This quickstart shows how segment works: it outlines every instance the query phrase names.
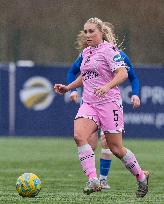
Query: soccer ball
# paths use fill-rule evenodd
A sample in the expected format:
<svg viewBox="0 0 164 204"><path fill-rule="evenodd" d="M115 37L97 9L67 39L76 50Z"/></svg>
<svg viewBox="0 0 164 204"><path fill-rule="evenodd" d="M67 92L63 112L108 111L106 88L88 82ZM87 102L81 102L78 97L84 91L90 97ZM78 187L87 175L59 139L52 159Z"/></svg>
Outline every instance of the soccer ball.
<svg viewBox="0 0 164 204"><path fill-rule="evenodd" d="M25 173L21 175L17 180L16 185L16 189L20 196L25 197L34 197L40 192L41 188L41 182L38 176L32 173Z"/></svg>

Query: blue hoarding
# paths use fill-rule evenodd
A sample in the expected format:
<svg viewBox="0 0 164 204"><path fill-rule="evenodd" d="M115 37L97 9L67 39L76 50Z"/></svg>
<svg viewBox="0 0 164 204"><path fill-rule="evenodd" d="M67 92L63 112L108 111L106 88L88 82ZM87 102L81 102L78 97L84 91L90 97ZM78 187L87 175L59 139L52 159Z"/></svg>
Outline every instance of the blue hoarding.
<svg viewBox="0 0 164 204"><path fill-rule="evenodd" d="M15 94L13 100L10 96L10 106L13 102L14 107L13 114L9 114L9 110L11 111L11 107L9 108L9 73L1 69L0 70L0 77L1 90L0 95L1 99L0 104L0 112L1 116L0 125L0 135L8 135L12 128L12 134L22 136L22 135L33 136L73 136L73 120L80 105L69 101L69 97L67 93L65 96L56 95L53 90L53 85L56 83L65 83L68 67L44 66L36 66L32 67L16 67L15 74ZM133 109L130 100L131 87L128 81L123 84L120 88L122 93L124 109L125 131L125 137L127 138L131 137L142 138L164 138L164 69L160 68L153 68L140 68L136 69L141 85L141 91L140 95L141 99L141 107L138 109ZM12 115L12 119L8 117Z"/></svg>
<svg viewBox="0 0 164 204"><path fill-rule="evenodd" d="M72 103L65 103L63 96L56 95L53 90L53 84L57 82L65 83L65 77L67 68L49 67L38 67L33 68L25 67L21 67L17 68L16 77L17 84L16 89L16 110L15 135L25 135L48 136L69 136L73 134L73 118L77 110L78 106Z"/></svg>
<svg viewBox="0 0 164 204"><path fill-rule="evenodd" d="M139 68L141 69L137 69L137 74L140 80L141 88L140 94L141 102L141 107L137 109L133 109L130 103L129 96L131 88L129 83L127 82L121 86L122 95L124 103L124 117L126 134L125 135L126 137L130 137L153 138L164 138L164 69L160 68Z"/></svg>
<svg viewBox="0 0 164 204"><path fill-rule="evenodd" d="M0 135L8 135L9 133L9 73L8 69L9 69L8 65L0 65Z"/></svg>

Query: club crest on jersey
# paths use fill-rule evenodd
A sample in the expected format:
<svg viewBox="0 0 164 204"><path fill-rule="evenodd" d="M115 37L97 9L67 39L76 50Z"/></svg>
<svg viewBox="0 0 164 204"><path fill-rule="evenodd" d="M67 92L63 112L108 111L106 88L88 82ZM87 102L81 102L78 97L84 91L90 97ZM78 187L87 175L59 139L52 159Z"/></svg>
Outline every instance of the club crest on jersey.
<svg viewBox="0 0 164 204"><path fill-rule="evenodd" d="M123 61L123 57L122 59L121 55L118 54L114 56L113 59L116 63L117 62Z"/></svg>
<svg viewBox="0 0 164 204"><path fill-rule="evenodd" d="M85 66L89 61L90 63L90 56L88 56L85 61L84 64Z"/></svg>

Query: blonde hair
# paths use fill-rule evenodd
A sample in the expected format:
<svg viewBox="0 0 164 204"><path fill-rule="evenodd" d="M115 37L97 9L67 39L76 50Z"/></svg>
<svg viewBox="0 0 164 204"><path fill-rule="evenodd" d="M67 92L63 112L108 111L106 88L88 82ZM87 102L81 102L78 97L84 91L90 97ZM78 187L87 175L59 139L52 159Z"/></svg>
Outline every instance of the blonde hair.
<svg viewBox="0 0 164 204"><path fill-rule="evenodd" d="M115 28L113 24L109 22L103 22L106 26L110 28L113 33L113 37L114 36L116 41L116 45L119 49L124 50L125 50L124 44L123 46L125 39L125 35L123 38L122 42L119 41L115 34Z"/></svg>
<svg viewBox="0 0 164 204"><path fill-rule="evenodd" d="M104 22L98 18L95 17L93 18L88 19L86 23L91 23L96 24L97 28L103 33L103 40L107 41L108 42L113 43L114 46L117 46L117 42L116 37L114 33L114 27L111 23L107 22ZM77 36L77 42L76 40L77 45L77 49L80 51L87 47L88 47L86 40L86 37L84 31L80 31L78 35Z"/></svg>

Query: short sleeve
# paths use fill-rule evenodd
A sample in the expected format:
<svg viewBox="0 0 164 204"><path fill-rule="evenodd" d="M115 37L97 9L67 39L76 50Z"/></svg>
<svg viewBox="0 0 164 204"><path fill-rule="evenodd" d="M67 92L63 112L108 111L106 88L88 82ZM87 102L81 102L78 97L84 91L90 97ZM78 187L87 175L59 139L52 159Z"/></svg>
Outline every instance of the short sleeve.
<svg viewBox="0 0 164 204"><path fill-rule="evenodd" d="M124 67L127 68L127 66L124 61L124 60L117 49L114 48L116 47L111 47L106 50L106 55L105 57L109 66L111 71L113 72L120 67Z"/></svg>

